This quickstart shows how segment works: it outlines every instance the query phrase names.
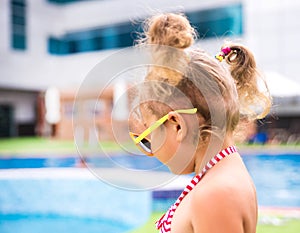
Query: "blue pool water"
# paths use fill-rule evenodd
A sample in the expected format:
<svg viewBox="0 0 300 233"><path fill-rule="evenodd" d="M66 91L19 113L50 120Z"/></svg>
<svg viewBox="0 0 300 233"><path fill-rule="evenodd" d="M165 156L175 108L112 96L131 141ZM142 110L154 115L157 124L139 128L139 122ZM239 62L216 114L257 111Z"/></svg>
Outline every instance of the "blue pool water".
<svg viewBox="0 0 300 233"><path fill-rule="evenodd" d="M296 154L287 154L283 155L270 155L244 156L243 159L253 179L257 189L258 202L262 206L291 207L300 207L300 155Z"/></svg>
<svg viewBox="0 0 300 233"><path fill-rule="evenodd" d="M149 170L156 169L162 171L168 171L168 169L164 166L154 157L150 159L146 156L141 155L141 156L115 155L108 157L104 157L86 158L84 161L94 167L104 167L106 168L111 167L118 166L131 169L136 169ZM30 168L58 167L76 167L80 161L79 157L69 156L71 157L62 157L64 158L56 157L34 158L0 158L0 169Z"/></svg>
<svg viewBox="0 0 300 233"><path fill-rule="evenodd" d="M288 154L272 155L262 154L260 155L247 155L242 157L249 172L253 179L257 189L258 201L261 206L295 207L300 207L300 154ZM78 157L70 157L63 158L18 158L0 159L0 168L4 169L19 168L31 168L54 167L74 167L78 162ZM137 156L139 157L117 155L112 157L113 163L119 166L131 169L139 169L150 170L154 168L160 171L168 171L168 169L157 160L146 156ZM111 166L111 162L106 158L97 157L87 159L86 162L94 166L107 167Z"/></svg>
<svg viewBox="0 0 300 233"><path fill-rule="evenodd" d="M258 204L265 207L280 207L287 208L285 207L300 208L300 155L296 154L265 155L248 155L242 157L245 164L255 184L257 190ZM180 190L171 190L167 191L156 191L151 194L154 200L153 205L153 209L160 211L165 211L169 206L173 204L182 191Z"/></svg>
<svg viewBox="0 0 300 233"><path fill-rule="evenodd" d="M46 168L48 169L12 170L3 170L0 175L0 233L7 233L80 233L84 232L91 233L124 233L137 227L144 223L148 218L151 212L151 194L148 192L136 192L119 189L106 184L95 177L86 169Z"/></svg>
<svg viewBox="0 0 300 233"><path fill-rule="evenodd" d="M25 168L33 168L54 167L73 167L75 166L78 159L75 157L67 157L63 158L1 158L0 161L0 169L6 169Z"/></svg>
<svg viewBox="0 0 300 233"><path fill-rule="evenodd" d="M82 232L90 233L125 232L131 229L131 226L124 223L113 221L109 219L104 219L77 217L64 216L56 215L36 215L32 214L30 215L10 214L8 215L0 214L0 232L3 233L69 233L84 233Z"/></svg>
<svg viewBox="0 0 300 233"><path fill-rule="evenodd" d="M174 201L182 190L174 190L161 192L157 190L150 193L133 192L129 193L106 185L98 181L82 179L66 179L62 178L32 179L0 179L0 186L2 190L0 194L0 233L48 233L52 232L65 233L97 232L114 233L125 233L148 219L151 208L157 211L165 211ZM242 157L256 186L259 205L273 207L300 207L300 155L296 154L263 155L247 155ZM63 158L18 158L0 159L0 168L9 171L14 168L70 168L78 165L78 157L70 157ZM161 171L168 171L155 159L144 156L138 157L116 155L113 159L113 163L125 168L146 170L157 169ZM105 159L97 157L92 159L87 159L87 163L92 164L97 167L110 167L112 163Z"/></svg>

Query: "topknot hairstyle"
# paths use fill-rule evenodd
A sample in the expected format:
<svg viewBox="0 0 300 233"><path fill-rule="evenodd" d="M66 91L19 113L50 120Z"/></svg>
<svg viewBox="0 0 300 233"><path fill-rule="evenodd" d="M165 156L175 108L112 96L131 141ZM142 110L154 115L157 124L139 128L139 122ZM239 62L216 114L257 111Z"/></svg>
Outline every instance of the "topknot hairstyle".
<svg viewBox="0 0 300 233"><path fill-rule="evenodd" d="M160 64L150 68L145 79L147 81L157 81L140 95L144 98L155 95L165 103L170 103L171 108L183 108L182 103L176 96L173 90L169 89L168 85L174 87L187 96L194 107L198 109L197 114L199 119L200 135L200 140L205 141L208 135L212 134L212 129L218 128L222 132L233 132L241 118L254 120L264 118L269 112L271 104L271 98L266 84L263 80L265 87L262 91L258 84L259 79L264 80L257 69L255 60L253 55L248 48L240 44L228 43L221 48L229 47L230 49L226 55L226 61L229 66L229 69L221 64L214 57L209 55L199 48L188 48L193 44L196 37L196 32L187 19L183 14L167 13L162 13L154 16L147 20L145 24L144 38L139 41L141 45L155 45L162 46L153 50L153 54L154 64ZM171 110L158 105L149 103L148 108L159 117ZM212 110L217 120L213 122ZM225 115L225 119L220 119Z"/></svg>
<svg viewBox="0 0 300 233"><path fill-rule="evenodd" d="M165 13L167 14L162 14L154 16L147 20L145 26L145 42L148 44L165 45L180 49L184 49L190 47L194 42L195 37L196 39L196 34L194 28L190 24L187 18L183 14Z"/></svg>

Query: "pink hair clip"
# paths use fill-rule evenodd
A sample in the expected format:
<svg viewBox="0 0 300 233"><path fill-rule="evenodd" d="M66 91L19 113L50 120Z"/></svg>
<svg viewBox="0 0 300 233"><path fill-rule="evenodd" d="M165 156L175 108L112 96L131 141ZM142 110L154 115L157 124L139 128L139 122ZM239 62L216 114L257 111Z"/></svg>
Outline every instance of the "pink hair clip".
<svg viewBox="0 0 300 233"><path fill-rule="evenodd" d="M220 52L216 55L215 54L215 58L219 60L220 62L224 61L222 60L225 59L226 56L231 52L231 48L229 47L225 47L223 48L222 48Z"/></svg>

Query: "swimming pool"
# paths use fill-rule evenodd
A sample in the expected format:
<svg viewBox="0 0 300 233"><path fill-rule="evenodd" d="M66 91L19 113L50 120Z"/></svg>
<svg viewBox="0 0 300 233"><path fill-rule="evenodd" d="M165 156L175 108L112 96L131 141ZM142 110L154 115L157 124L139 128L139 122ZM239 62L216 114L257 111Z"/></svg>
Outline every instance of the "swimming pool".
<svg viewBox="0 0 300 233"><path fill-rule="evenodd" d="M12 158L0 159L0 184L1 188L0 197L0 233L29 233L41 232L43 228L43 233L58 232L71 233L88 232L104 232L109 233L125 232L145 222L152 210L163 211L169 207L181 191L189 177L180 181L177 185L148 192L133 192L117 189L101 182L90 174L86 169L73 167L78 165L78 157L71 156L63 158ZM258 155L246 155L242 157L256 185L259 205L270 207L300 207L300 154L281 154L275 155L262 154ZM113 164L130 169L150 170L155 168L159 171L166 172L167 168L163 166L155 159L144 156L138 157L115 155L112 163L100 157L87 159L87 162L97 167L109 167ZM2 172L7 173L5 177ZM119 202L119 207L115 205Z"/></svg>
<svg viewBox="0 0 300 233"><path fill-rule="evenodd" d="M51 233L55 232L60 233L80 233L84 232L93 233L124 233L143 224L148 218L151 212L151 194L148 192L136 192L119 189L102 182L90 173L87 169L81 168L44 168L40 169L8 169L0 170L0 233Z"/></svg>
<svg viewBox="0 0 300 233"><path fill-rule="evenodd" d="M80 233L84 232L91 233L99 233L103 232L107 233L120 232L126 232L131 229L130 225L108 219L86 218L82 217L62 216L53 214L51 215L22 214L21 214L0 214L0 232L3 233L55 233Z"/></svg>
<svg viewBox="0 0 300 233"><path fill-rule="evenodd" d="M85 162L91 166L96 167L103 167L105 168L118 166L130 169L149 170L157 169L161 171L168 171L168 169L164 166L154 157L150 158L143 155L139 156L135 156L119 154L114 154L110 157L102 156L94 156L89 158L85 158ZM51 157L40 157L24 158L16 156L12 157L0 158L0 169L7 169L26 168L65 167L75 167L80 166L80 158L77 156L56 157L58 156Z"/></svg>
<svg viewBox="0 0 300 233"><path fill-rule="evenodd" d="M263 154L254 156L250 155L248 156L244 156L243 159L253 179L257 189L257 193L259 205L263 206L282 207L300 207L300 154L291 154L271 155Z"/></svg>
<svg viewBox="0 0 300 233"><path fill-rule="evenodd" d="M266 154L250 155L246 155L242 157L249 172L253 179L257 189L258 201L260 206L285 207L300 207L300 154L293 153L295 154L284 154L272 155ZM89 158L85 161L97 167L111 167L114 165L130 169L150 170L155 169L158 171L168 172L167 168L154 158L150 158L146 156L140 156L136 157L125 155L119 155L117 154L112 157L113 163L109 162L107 158L99 157L93 158ZM57 157L33 158L0 158L0 168L4 169L25 168L61 167L75 167L78 163L78 156L70 156L62 158ZM177 193L181 190L179 187Z"/></svg>

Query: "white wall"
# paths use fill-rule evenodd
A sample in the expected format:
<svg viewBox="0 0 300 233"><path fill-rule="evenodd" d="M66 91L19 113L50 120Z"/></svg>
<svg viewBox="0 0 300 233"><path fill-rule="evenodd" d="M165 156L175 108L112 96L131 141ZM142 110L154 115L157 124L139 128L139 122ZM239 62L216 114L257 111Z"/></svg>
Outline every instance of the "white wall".
<svg viewBox="0 0 300 233"><path fill-rule="evenodd" d="M125 1L121 0L109 1L92 1L63 5L48 4L46 0L28 0L28 50L22 51L16 51L10 50L9 26L9 0L0 0L0 7L2 11L0 18L0 27L3 33L0 34L0 86L32 89L46 89L49 85L61 87L75 87L79 85L91 68L112 51L105 51L66 56L50 56L47 52L47 35L54 35L58 36L69 31L130 20L152 13L154 8L163 11L174 9L194 10L207 7L223 5L229 2L241 2L232 0L201 0L184 1L180 0L168 0L164 1L156 0L147 1L137 0ZM300 39L300 33L298 29L300 25L300 0L287 0L283 2L279 0L242 0L245 6L245 34L242 39L254 52L257 58L259 66L264 70L276 71L289 77L299 80L298 71L298 57L300 53L300 47L298 43ZM214 55L219 49L225 38L212 39L214 40L200 41L200 45Z"/></svg>
<svg viewBox="0 0 300 233"><path fill-rule="evenodd" d="M120 0L115 0L113 1L99 1L81 2L74 4L67 5L61 9L63 16L63 24L56 23L56 27L53 31L61 32L68 30L77 30L75 29L106 25L110 25L116 23L143 18L154 13L166 11L177 11L190 10L194 11L198 9L202 9L208 7L224 5L229 3L240 2L240 0L191 0L187 1L179 0L132 0L128 1Z"/></svg>
<svg viewBox="0 0 300 233"><path fill-rule="evenodd" d="M1 14L0 15L0 26L1 30L0 37L0 54L4 54L8 52L9 50L10 45L9 34L9 15L10 13L8 9L9 0L1 0L0 3Z"/></svg>
<svg viewBox="0 0 300 233"><path fill-rule="evenodd" d="M138 0L90 1L64 5L51 4L44 0L27 0L27 23L28 49L24 51L10 50L10 17L9 0L0 0L0 26L1 30L0 37L0 87L35 90L46 90L50 85L65 89L77 89L90 70L99 62L115 51L101 51L65 56L55 56L47 54L47 39L49 35L59 36L71 31L89 28L137 19L155 13L157 8L161 11L179 10L194 11L198 9L238 2L244 2L244 17L245 21L243 38L237 38L243 41L253 50L260 68L264 71L270 71L277 72L300 82L298 72L300 48L299 44L300 38L300 1L296 0L210 0L192 0L188 1L178 0ZM35 111L33 103L36 101L32 95L18 93L18 97L12 92L1 92L0 97L0 103L12 103L16 110L15 117L17 122L28 122L34 119ZM200 41L199 44L213 56L220 49L225 37Z"/></svg>
<svg viewBox="0 0 300 233"><path fill-rule="evenodd" d="M113 51L105 51L65 56L52 56L47 53L47 39L49 35L59 36L70 31L83 29L130 20L150 14L152 10L159 8L163 10L190 8L195 9L201 7L207 7L213 4L222 4L223 1L216 0L212 3L209 1L204 1L203 6L196 0L185 3L177 0L176 2L170 0L163 2L157 0L151 1L143 1L139 0L125 1L120 0L112 1L92 1L69 4L63 6L59 5L51 4L44 0L27 0L27 49L23 51L11 50L10 45L10 35L9 0L0 0L0 6L3 13L0 17L0 27L4 30L0 35L0 86L10 88L33 89L45 89L49 86L56 86L64 88L78 87L88 72L104 57ZM232 0L227 0L231 2L237 2Z"/></svg>
<svg viewBox="0 0 300 233"><path fill-rule="evenodd" d="M246 18L245 27L246 31L245 38L249 47L253 48L259 64L263 70L265 70L277 72L300 82L299 69L299 60L300 48L299 44L300 38L300 1L296 0L287 0L283 1L279 0L247 0L245 3L245 10Z"/></svg>

